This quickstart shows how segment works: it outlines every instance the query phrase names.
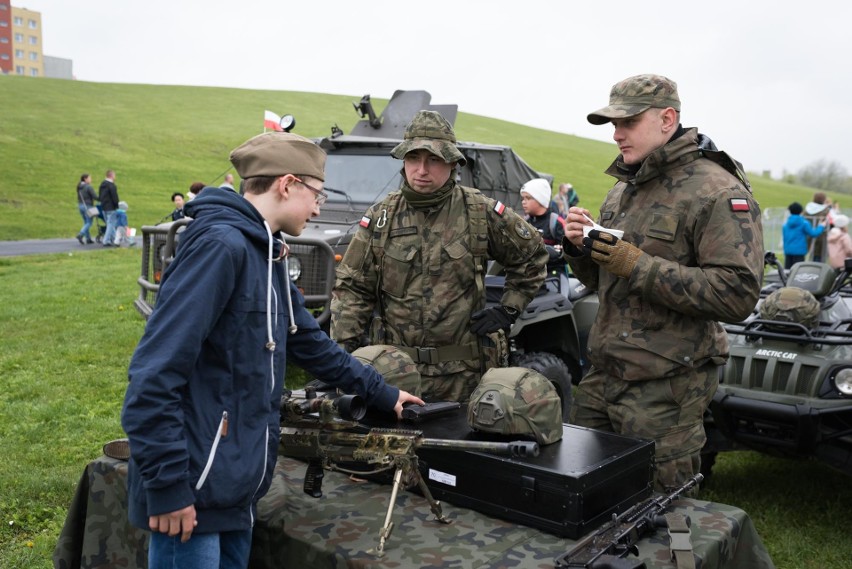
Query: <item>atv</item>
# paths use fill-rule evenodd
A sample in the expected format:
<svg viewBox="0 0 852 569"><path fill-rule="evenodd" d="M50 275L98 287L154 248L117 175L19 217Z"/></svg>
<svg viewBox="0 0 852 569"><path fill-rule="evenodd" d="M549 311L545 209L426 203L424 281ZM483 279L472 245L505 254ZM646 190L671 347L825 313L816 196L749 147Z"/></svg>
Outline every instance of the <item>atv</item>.
<svg viewBox="0 0 852 569"><path fill-rule="evenodd" d="M824 263L802 262L795 264L787 274L772 252L767 252L765 263L776 269L768 274L756 308L746 321L725 326L730 344L730 358L722 372L722 376L705 421L708 441L702 453L702 471L709 476L719 450L750 449L774 455L802 459L816 459L852 475L852 259L846 259L844 268L837 270ZM767 319L761 307L769 295L783 287L796 287L809 291L819 303L817 324Z"/></svg>

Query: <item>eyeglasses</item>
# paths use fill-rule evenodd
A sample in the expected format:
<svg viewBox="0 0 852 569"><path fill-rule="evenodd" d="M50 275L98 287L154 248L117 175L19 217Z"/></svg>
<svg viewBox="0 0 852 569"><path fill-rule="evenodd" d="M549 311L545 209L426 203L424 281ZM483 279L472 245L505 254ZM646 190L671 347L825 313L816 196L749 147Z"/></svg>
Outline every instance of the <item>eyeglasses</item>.
<svg viewBox="0 0 852 569"><path fill-rule="evenodd" d="M315 197L317 205L321 206L326 202L328 198L328 194L323 191L313 187L297 177L293 177L297 182L303 185L310 190L315 193Z"/></svg>

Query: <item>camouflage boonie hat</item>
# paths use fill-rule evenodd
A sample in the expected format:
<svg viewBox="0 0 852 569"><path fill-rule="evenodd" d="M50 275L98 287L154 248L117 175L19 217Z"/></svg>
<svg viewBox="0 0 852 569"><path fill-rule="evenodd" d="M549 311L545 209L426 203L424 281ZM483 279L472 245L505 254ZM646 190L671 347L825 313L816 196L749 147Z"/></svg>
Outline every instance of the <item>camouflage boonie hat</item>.
<svg viewBox="0 0 852 569"><path fill-rule="evenodd" d="M533 435L539 444L544 445L559 441L562 437L562 405L556 390L549 380L534 370L518 367L492 368L485 373L470 399L467 418L471 428L486 432L515 435L520 434Z"/></svg>
<svg viewBox="0 0 852 569"><path fill-rule="evenodd" d="M759 311L761 319L789 323L789 322L802 324L810 329L818 325L821 308L819 302L809 291L795 287L783 287L771 293L762 304Z"/></svg>
<svg viewBox="0 0 852 569"><path fill-rule="evenodd" d="M466 164L466 160L456 145L457 141L452 127L446 119L437 111L420 110L406 127L404 135L404 141L391 150L391 154L394 158L403 159L408 152L424 148L434 155L439 157L448 163L458 162L462 165Z"/></svg>
<svg viewBox="0 0 852 569"><path fill-rule="evenodd" d="M386 383L420 397L421 393L421 376L412 358L404 352L391 345L372 345L359 348L351 354L362 363L372 366L380 374L384 377Z"/></svg>
<svg viewBox="0 0 852 569"><path fill-rule="evenodd" d="M680 112L681 107L675 82L663 76L646 74L628 78L614 85L611 90L610 95L609 105L588 115L587 119L591 124L600 125L605 124L616 118L627 118L638 115L650 108L664 108L671 107Z"/></svg>

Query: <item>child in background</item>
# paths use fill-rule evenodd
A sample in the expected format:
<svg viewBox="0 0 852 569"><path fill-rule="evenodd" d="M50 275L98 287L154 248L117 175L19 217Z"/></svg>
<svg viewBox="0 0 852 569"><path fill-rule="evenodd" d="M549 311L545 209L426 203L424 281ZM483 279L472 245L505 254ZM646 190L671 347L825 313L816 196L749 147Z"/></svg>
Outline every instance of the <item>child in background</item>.
<svg viewBox="0 0 852 569"><path fill-rule="evenodd" d="M117 209L115 213L116 219L116 232L114 244L112 245L120 247L123 243L130 247L135 246L135 238L130 235L130 230L128 226L128 220L127 216L128 204L124 201L120 201Z"/></svg>

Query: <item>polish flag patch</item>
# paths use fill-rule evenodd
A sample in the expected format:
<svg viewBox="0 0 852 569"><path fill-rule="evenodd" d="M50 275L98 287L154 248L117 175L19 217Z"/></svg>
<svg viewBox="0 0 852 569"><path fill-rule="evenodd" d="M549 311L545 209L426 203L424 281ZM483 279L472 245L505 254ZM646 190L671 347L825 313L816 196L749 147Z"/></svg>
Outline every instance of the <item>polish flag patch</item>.
<svg viewBox="0 0 852 569"><path fill-rule="evenodd" d="M497 214L502 216L506 208L506 207L503 203L498 201L494 206L494 210Z"/></svg>
<svg viewBox="0 0 852 569"><path fill-rule="evenodd" d="M740 198L732 198L728 200L732 211L749 211L750 207L747 199Z"/></svg>
<svg viewBox="0 0 852 569"><path fill-rule="evenodd" d="M360 221L359 224L361 227L368 228L370 224L371 220L368 216L363 216Z"/></svg>

